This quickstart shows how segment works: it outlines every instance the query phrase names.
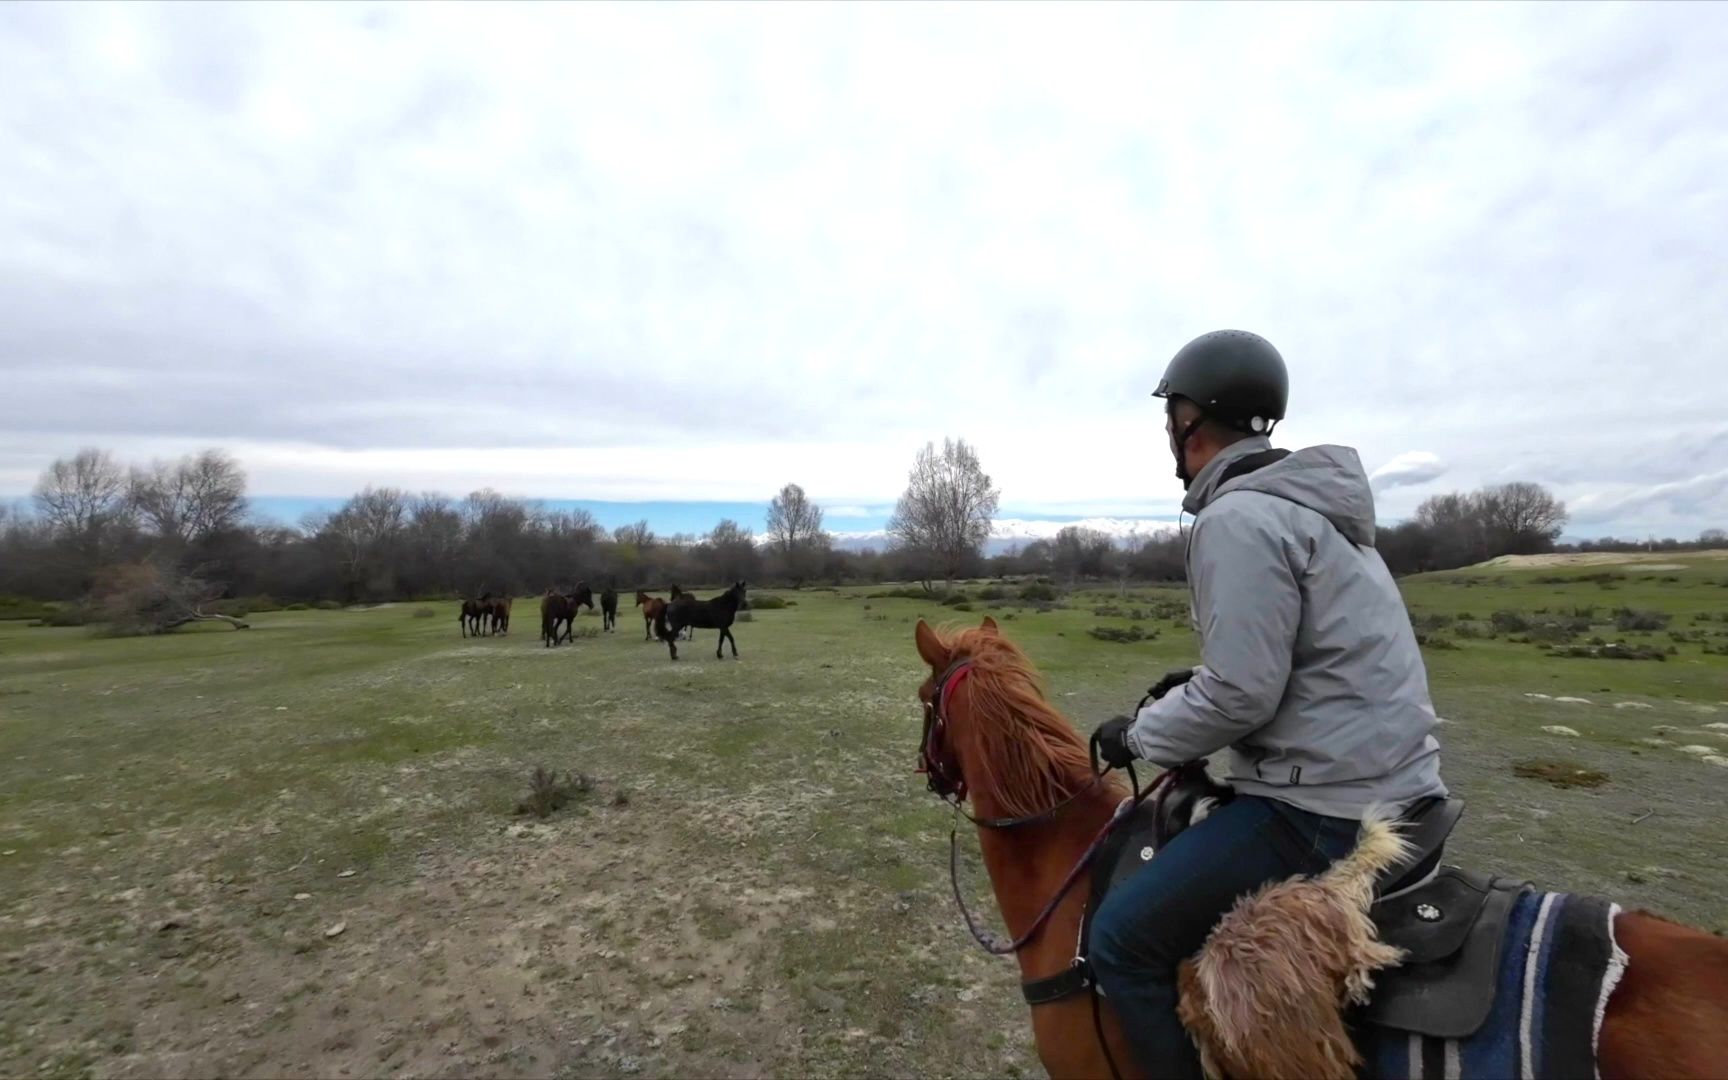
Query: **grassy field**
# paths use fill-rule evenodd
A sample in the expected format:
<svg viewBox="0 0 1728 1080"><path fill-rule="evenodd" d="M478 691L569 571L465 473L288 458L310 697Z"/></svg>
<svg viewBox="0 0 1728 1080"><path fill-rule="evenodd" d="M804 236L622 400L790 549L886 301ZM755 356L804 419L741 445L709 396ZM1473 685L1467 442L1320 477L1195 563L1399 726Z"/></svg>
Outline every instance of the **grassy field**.
<svg viewBox="0 0 1728 1080"><path fill-rule="evenodd" d="M1011 965L979 955L952 912L944 871L947 816L911 771L917 728L914 619L973 620L989 609L1045 670L1054 700L1083 728L1131 703L1160 672L1195 659L1174 589L1073 595L1054 611L1013 604L961 613L925 600L866 597L862 590L801 592L737 628L742 660L715 661L707 631L673 664L627 611L620 632L543 650L521 605L513 637L460 640L453 604L257 615L249 632L204 627L163 638L119 640L0 622L0 1075L1010 1075L1039 1073ZM1728 928L1728 767L1728 657L1709 651L1728 642L1728 561L1676 558L1655 566L1497 567L1410 580L1406 592L1426 632L1449 783L1472 804L1453 851L1457 860L1651 908L1714 929ZM514 813L536 765L591 778L571 806L543 820ZM1553 658L1532 633L1660 647L1664 660ZM1517 763L1543 763L1560 781L1589 769L1607 780L1587 789L1513 775ZM1617 608L1668 614L1667 628L1620 631ZM1136 626L1157 637L1128 644L1096 639L1089 630ZM1495 630L1493 612L1516 612L1534 631Z"/></svg>

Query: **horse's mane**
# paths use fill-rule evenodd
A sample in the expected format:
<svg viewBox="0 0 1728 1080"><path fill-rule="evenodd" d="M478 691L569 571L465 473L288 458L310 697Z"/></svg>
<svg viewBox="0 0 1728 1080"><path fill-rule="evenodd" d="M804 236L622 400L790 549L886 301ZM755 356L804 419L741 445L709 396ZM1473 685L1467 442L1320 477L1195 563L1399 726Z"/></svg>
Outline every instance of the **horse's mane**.
<svg viewBox="0 0 1728 1080"><path fill-rule="evenodd" d="M1041 677L1023 652L997 630L976 627L942 636L952 655L969 657L973 664L965 684L971 697L971 723L955 726L955 740L963 742L967 784L976 790L987 790L1006 816L1029 816L1050 809L1092 779L1088 748L1071 724L1046 701ZM1114 777L1104 782L1107 791L1120 789Z"/></svg>

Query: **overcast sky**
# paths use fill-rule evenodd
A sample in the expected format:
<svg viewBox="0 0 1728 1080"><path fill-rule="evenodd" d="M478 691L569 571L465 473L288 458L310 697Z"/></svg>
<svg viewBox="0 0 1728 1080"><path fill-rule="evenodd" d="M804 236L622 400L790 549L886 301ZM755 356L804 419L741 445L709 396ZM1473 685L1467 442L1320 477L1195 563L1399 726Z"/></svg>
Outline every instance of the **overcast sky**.
<svg viewBox="0 0 1728 1080"><path fill-rule="evenodd" d="M1425 494L1517 478L1549 483L1573 505L1575 535L1692 532L1728 519L1728 6L1566 5L653 6L12 4L0 8L0 494L25 494L48 461L90 443L139 460L215 444L234 450L263 495L343 495L367 483L587 499L760 501L795 479L835 511L877 513L898 494L917 446L949 434L975 442L1011 513L1162 515L1180 499L1152 390L1167 357L1194 334L1229 325L1266 334L1286 355L1295 385L1283 443L1347 442L1376 470L1382 520L1405 516Z"/></svg>

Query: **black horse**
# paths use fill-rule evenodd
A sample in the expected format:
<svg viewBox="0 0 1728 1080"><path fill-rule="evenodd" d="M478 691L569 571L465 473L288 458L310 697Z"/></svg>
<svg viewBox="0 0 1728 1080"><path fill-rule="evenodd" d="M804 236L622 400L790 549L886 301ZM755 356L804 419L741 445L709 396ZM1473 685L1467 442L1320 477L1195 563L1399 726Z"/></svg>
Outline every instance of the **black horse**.
<svg viewBox="0 0 1728 1080"><path fill-rule="evenodd" d="M602 632L615 631L618 611L618 594L615 588L610 584L601 592L600 605L603 621Z"/></svg>
<svg viewBox="0 0 1728 1080"><path fill-rule="evenodd" d="M722 594L710 600L698 600L686 592L668 603L656 620L655 634L668 644L671 659L678 659L676 644L678 633L686 627L718 629L716 659L723 659L723 647L729 640L734 658L739 655L731 627L739 610L748 607L745 582L740 580Z"/></svg>
<svg viewBox="0 0 1728 1080"><path fill-rule="evenodd" d="M470 636L480 636L483 630L490 622L493 610L493 603L488 592L483 594L477 599L462 599L459 611L459 624L463 638Z"/></svg>
<svg viewBox="0 0 1728 1080"><path fill-rule="evenodd" d="M592 611L594 607L592 592L586 584L579 582L574 591L567 593L549 591L542 599L541 609L542 621L542 638L546 647L552 647L563 641L573 642L574 619L578 608L585 605Z"/></svg>

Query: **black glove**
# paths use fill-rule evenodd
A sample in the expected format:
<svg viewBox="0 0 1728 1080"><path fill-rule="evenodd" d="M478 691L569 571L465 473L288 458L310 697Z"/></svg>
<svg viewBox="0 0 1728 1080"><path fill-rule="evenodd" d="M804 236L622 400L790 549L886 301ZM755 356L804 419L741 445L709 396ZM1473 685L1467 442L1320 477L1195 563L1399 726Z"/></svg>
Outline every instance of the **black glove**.
<svg viewBox="0 0 1728 1080"><path fill-rule="evenodd" d="M1095 730L1092 738L1097 747L1099 757L1110 767L1121 768L1131 764L1137 755L1128 743L1128 732L1135 721L1134 717L1119 715L1106 721Z"/></svg>
<svg viewBox="0 0 1728 1080"><path fill-rule="evenodd" d="M1148 696L1153 700L1158 700L1177 687L1193 679L1194 671L1191 667L1170 671L1163 676L1149 689Z"/></svg>

